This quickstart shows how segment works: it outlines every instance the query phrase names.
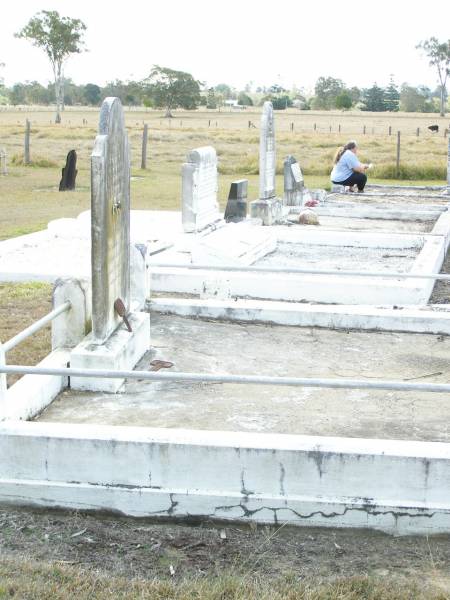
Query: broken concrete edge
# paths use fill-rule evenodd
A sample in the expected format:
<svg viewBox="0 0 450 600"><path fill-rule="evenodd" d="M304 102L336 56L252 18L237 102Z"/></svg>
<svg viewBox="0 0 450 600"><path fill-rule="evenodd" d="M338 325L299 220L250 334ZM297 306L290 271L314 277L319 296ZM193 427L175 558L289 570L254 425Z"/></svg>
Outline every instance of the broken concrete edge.
<svg viewBox="0 0 450 600"><path fill-rule="evenodd" d="M158 297L148 302L147 307L151 312L189 317L239 322L262 323L302 327L316 327L339 330L388 331L450 335L450 305L412 306L327 305L241 299L220 300L216 299L196 299L170 298Z"/></svg>
<svg viewBox="0 0 450 600"><path fill-rule="evenodd" d="M448 492L450 477L450 443L320 437L296 435L184 430L76 424L9 422L0 424L0 503L87 510L115 511L129 516L186 519L195 517L277 524L286 523L303 526L352 527L377 529L393 534L433 534L450 532L450 503Z"/></svg>

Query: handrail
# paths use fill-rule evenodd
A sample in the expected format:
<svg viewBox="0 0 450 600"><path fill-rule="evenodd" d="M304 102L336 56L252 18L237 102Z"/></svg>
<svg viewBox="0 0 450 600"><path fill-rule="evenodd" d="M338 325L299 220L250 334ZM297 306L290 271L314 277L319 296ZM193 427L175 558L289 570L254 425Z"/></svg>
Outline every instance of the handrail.
<svg viewBox="0 0 450 600"><path fill-rule="evenodd" d="M2 345L2 349L5 354L7 352L32 335L41 329L58 316L71 308L71 301L67 301L62 304L40 319L7 341Z"/></svg>
<svg viewBox="0 0 450 600"><path fill-rule="evenodd" d="M374 389L408 391L436 392L449 393L450 389L450 383L415 383L381 380L376 382L372 381L344 379L310 378L286 377L229 375L225 374L207 374L179 372L175 373L166 372L166 373L142 371L110 370L70 368L58 368L36 367L13 365L5 366L0 364L0 373L15 374L50 375L69 377L87 377L133 379L156 381L191 382L254 384L286 386L329 388L360 389Z"/></svg>
<svg viewBox="0 0 450 600"><path fill-rule="evenodd" d="M343 270L305 269L290 267L239 266L233 265L205 265L199 264L165 263L156 263L148 262L148 267L165 268L179 268L197 270L212 270L216 271L268 273L325 275L388 278L397 278L443 280L450 280L450 274L437 273L419 274L414 273L384 272L355 271Z"/></svg>

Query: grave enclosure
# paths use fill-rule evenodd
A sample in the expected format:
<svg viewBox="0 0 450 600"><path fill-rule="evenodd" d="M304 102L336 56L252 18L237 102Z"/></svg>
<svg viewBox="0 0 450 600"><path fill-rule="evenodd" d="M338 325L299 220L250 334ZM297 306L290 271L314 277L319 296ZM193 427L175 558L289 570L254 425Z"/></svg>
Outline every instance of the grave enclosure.
<svg viewBox="0 0 450 600"><path fill-rule="evenodd" d="M275 125L272 105L265 103L261 120L259 198L248 200L245 179L233 182L224 216L217 203L217 155L210 145L191 150L181 168L182 188L181 212L130 211L130 157L120 101L109 97L103 104L91 162L92 210L74 219L53 220L45 231L0 242L0 276L3 281L54 281L54 309L45 322L52 321L52 352L36 368L7 390L5 376L0 374L0 502L88 510L107 510L135 516L219 519L308 526L367 527L398 534L450 532L450 434L447 427L450 384L450 305L429 303L434 284L450 244L449 185L443 189L371 188L362 196L306 189L298 160L290 154L284 161L284 194L276 195ZM309 204L321 225L298 225L299 216ZM1 341L0 365L8 362L7 351L20 340ZM148 366L155 360L175 365L170 370L151 373Z"/></svg>

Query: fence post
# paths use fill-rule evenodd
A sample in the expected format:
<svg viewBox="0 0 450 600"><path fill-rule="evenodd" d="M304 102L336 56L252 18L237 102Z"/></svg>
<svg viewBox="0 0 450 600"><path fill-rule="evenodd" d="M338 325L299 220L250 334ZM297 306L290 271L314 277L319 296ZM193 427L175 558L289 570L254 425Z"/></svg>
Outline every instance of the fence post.
<svg viewBox="0 0 450 600"><path fill-rule="evenodd" d="M399 130L397 133L397 146L396 165L396 174L397 180L399 176L400 158L400 140L401 134Z"/></svg>
<svg viewBox="0 0 450 600"><path fill-rule="evenodd" d="M148 128L148 124L145 124L143 129L142 144L141 168L142 169L146 169L147 153Z"/></svg>
<svg viewBox="0 0 450 600"><path fill-rule="evenodd" d="M363 129L363 135L367 134L366 133L366 127L364 124Z"/></svg>
<svg viewBox="0 0 450 600"><path fill-rule="evenodd" d="M0 372L0 417L2 412L2 407L6 399L6 391L7 387L6 378L6 374ZM3 346L0 341L0 366L4 366L6 364L5 359L5 354L3 350Z"/></svg>
<svg viewBox="0 0 450 600"><path fill-rule="evenodd" d="M341 133L341 124L339 124L338 128L338 132Z"/></svg>
<svg viewBox="0 0 450 600"><path fill-rule="evenodd" d="M25 137L24 144L24 164L29 166L30 162L30 123L28 119L26 121Z"/></svg>
<svg viewBox="0 0 450 600"><path fill-rule="evenodd" d="M416 136L419 137L420 133L420 128L418 127L416 131Z"/></svg>
<svg viewBox="0 0 450 600"><path fill-rule="evenodd" d="M316 123L314 123L313 128L315 132L316 130Z"/></svg>
<svg viewBox="0 0 450 600"><path fill-rule="evenodd" d="M388 135L391 136L392 132L392 128L393 127L389 126L389 130Z"/></svg>
<svg viewBox="0 0 450 600"><path fill-rule="evenodd" d="M294 130L294 124L292 121L290 127L292 133Z"/></svg>

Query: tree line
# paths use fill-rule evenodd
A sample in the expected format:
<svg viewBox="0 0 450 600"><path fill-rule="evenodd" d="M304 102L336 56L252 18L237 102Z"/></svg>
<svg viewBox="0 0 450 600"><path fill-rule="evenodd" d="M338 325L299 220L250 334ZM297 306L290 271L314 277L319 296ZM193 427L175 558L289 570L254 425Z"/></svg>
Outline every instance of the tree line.
<svg viewBox="0 0 450 600"><path fill-rule="evenodd" d="M54 83L45 87L36 81L15 84L9 88L4 86L0 77L0 104L56 104L56 123L61 122L60 111L67 105L85 105L98 106L106 96L118 96L124 105L164 108L169 118L174 108L195 109L202 105L212 110L227 105L245 106L260 105L270 99L275 110L282 110L294 106L302 110L318 109L325 110L336 109L347 110L353 108L369 111L439 112L444 117L448 105L447 80L450 74L450 40L442 43L434 37L419 43L416 48L424 53L438 77L439 83L437 89L432 90L425 86L413 87L405 83L398 87L391 76L390 84L384 89L375 83L369 88L347 87L342 80L329 76L317 78L313 96L296 89L287 90L276 84L269 87L257 87L255 91L250 83L241 91L223 83L209 88L188 73L154 65L147 78L140 81L115 81L103 86L92 83L78 85L64 75L64 66L71 55L85 51L83 35L87 27L81 20L60 16L57 11L40 11L14 36L27 41L46 53L52 67Z"/></svg>

